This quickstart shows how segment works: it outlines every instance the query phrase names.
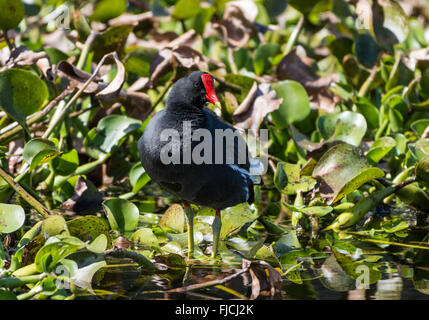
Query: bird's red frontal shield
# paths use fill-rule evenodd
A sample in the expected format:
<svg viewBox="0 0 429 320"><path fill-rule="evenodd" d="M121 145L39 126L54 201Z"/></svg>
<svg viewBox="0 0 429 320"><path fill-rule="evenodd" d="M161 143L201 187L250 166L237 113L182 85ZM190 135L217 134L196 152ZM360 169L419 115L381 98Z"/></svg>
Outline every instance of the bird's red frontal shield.
<svg viewBox="0 0 429 320"><path fill-rule="evenodd" d="M214 90L214 83L213 79L210 74L206 73L204 74L202 74L201 79L202 77L202 81L206 90L206 97L208 101L217 106L221 103L220 102Z"/></svg>

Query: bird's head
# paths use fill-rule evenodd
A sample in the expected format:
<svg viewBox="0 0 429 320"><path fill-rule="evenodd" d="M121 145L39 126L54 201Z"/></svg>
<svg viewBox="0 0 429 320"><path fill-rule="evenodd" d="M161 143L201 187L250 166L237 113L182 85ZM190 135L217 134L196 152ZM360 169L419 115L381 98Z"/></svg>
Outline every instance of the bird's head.
<svg viewBox="0 0 429 320"><path fill-rule="evenodd" d="M202 108L207 102L209 102L220 108L220 103L214 89L214 82L213 78L209 73L200 71L194 71L189 74L185 77L178 80L173 87L169 96L169 101L171 98L171 102L178 102L192 105L198 107Z"/></svg>

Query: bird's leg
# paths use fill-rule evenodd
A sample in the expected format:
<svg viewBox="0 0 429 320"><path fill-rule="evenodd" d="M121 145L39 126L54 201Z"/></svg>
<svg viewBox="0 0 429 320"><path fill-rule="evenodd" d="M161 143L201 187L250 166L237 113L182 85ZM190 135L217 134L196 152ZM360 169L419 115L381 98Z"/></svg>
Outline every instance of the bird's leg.
<svg viewBox="0 0 429 320"><path fill-rule="evenodd" d="M216 210L216 214L212 225L213 235L213 241L212 254L212 258L215 258L217 254L217 251L219 242L221 227L221 217L220 210Z"/></svg>
<svg viewBox="0 0 429 320"><path fill-rule="evenodd" d="M192 209L189 203L185 201L184 204L186 217L187 217L188 240L188 259L190 259L193 257L194 247L194 237L193 224L194 214Z"/></svg>

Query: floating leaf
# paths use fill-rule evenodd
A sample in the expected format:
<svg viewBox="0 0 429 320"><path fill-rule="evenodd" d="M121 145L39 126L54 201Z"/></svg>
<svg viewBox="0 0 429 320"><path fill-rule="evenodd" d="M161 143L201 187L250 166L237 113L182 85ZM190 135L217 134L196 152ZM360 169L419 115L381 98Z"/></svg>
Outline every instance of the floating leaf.
<svg viewBox="0 0 429 320"><path fill-rule="evenodd" d="M221 218L222 224L220 234L220 239L226 239L230 234L240 231L244 227L250 225L257 217L257 213L251 210L251 209L247 203L243 203L233 207L225 209L226 210L221 211Z"/></svg>
<svg viewBox="0 0 429 320"><path fill-rule="evenodd" d="M64 218L62 216L58 215L51 215L43 221L42 226L42 233L46 239L47 238L53 236L55 236L64 232L68 234L66 222Z"/></svg>
<svg viewBox="0 0 429 320"><path fill-rule="evenodd" d="M107 247L108 243L108 240L105 234L100 234L95 240L88 245L87 244L87 249L92 252L97 253L101 253L105 251Z"/></svg>
<svg viewBox="0 0 429 320"><path fill-rule="evenodd" d="M130 237L130 241L132 241L138 246L139 250L143 249L154 250L160 251L159 243L157 238L154 234L151 228L140 228Z"/></svg>
<svg viewBox="0 0 429 320"><path fill-rule="evenodd" d="M309 176L300 176L300 166L294 164L279 162L277 165L277 170L275 174L274 181L277 188L282 192L286 194L291 195L295 194L298 192L305 192L309 191L313 188L317 181Z"/></svg>
<svg viewBox="0 0 429 320"><path fill-rule="evenodd" d="M178 233L182 233L184 232L185 224L185 214L183 209L182 206L177 204L172 204L166 211L163 215L159 223L163 228L166 228L174 232Z"/></svg>
<svg viewBox="0 0 429 320"><path fill-rule="evenodd" d="M125 199L113 198L115 199L104 200L103 204L109 223L112 229L119 231L123 234L127 232L131 232L135 230L138 225L139 211L137 207L131 202Z"/></svg>
<svg viewBox="0 0 429 320"><path fill-rule="evenodd" d="M38 272L51 272L56 265L63 259L72 253L76 251L84 246L84 244L70 243L66 241L58 241L51 243L47 244L40 249L37 253L34 261Z"/></svg>
<svg viewBox="0 0 429 320"><path fill-rule="evenodd" d="M85 242L92 242L98 237L102 234L106 236L109 249L111 246L111 239L109 233L108 222L104 219L100 218L96 216L84 216L71 220L67 222L67 226L69 231L72 236L76 237Z"/></svg>

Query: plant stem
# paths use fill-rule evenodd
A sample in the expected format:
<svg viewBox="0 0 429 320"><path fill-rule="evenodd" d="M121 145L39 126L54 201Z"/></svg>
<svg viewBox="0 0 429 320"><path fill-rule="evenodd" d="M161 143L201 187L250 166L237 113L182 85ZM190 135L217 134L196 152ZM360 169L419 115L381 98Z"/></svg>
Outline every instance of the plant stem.
<svg viewBox="0 0 429 320"><path fill-rule="evenodd" d="M299 20L295 28L291 34L286 45L285 52L284 50L284 55L285 55L289 54L292 50L302 30L302 29L304 22L304 16L302 15Z"/></svg>
<svg viewBox="0 0 429 320"><path fill-rule="evenodd" d="M43 273L43 274L34 275L19 277L9 277L0 279L0 287L13 288L17 288L22 286L26 284L35 283L39 282L42 279L47 275Z"/></svg>
<svg viewBox="0 0 429 320"><path fill-rule="evenodd" d="M192 259L194 250L194 231L193 224L194 214L190 204L186 203L185 204L185 212L187 219L187 225L188 231L187 229L188 235L188 256L187 254L188 259Z"/></svg>
<svg viewBox="0 0 429 320"><path fill-rule="evenodd" d="M18 194L28 203L38 212L45 218L46 218L50 215L50 211L31 195L18 183L14 181L12 177L8 174L1 168L0 169L0 175Z"/></svg>
<svg viewBox="0 0 429 320"><path fill-rule="evenodd" d="M10 40L9 36L8 38L7 30L3 30L3 34L6 42L10 50L10 51L14 50L15 47Z"/></svg>
<svg viewBox="0 0 429 320"><path fill-rule="evenodd" d="M96 39L99 34L99 33L92 31L88 37L85 42L84 47L82 50L76 67L79 69L81 69L85 66L89 52L95 39Z"/></svg>
<svg viewBox="0 0 429 320"><path fill-rule="evenodd" d="M117 258L129 258L133 260L139 264L139 266L152 270L156 268L155 267L153 263L144 256L136 252L126 250L124 249L114 248L104 252L104 256L111 256Z"/></svg>
<svg viewBox="0 0 429 320"><path fill-rule="evenodd" d="M81 95L97 75L101 67L106 59L115 55L117 53L113 52L103 56L103 57L92 74L84 84L75 94L60 112L57 113L58 115L52 119L46 131L43 136L45 138L49 137L49 136L55 128L62 120L68 111L68 110L73 104Z"/></svg>
<svg viewBox="0 0 429 320"><path fill-rule="evenodd" d="M367 94L370 88L370 87L374 80L378 69L377 67L374 67L371 71L369 76L368 77L362 85L358 93L358 96L365 97Z"/></svg>
<svg viewBox="0 0 429 320"><path fill-rule="evenodd" d="M176 76L176 69L174 69L173 72L172 76L170 78L167 83L159 94L156 98L153 104L149 114L150 114L154 111L156 107L162 100L165 95L169 89L173 84L175 80Z"/></svg>

